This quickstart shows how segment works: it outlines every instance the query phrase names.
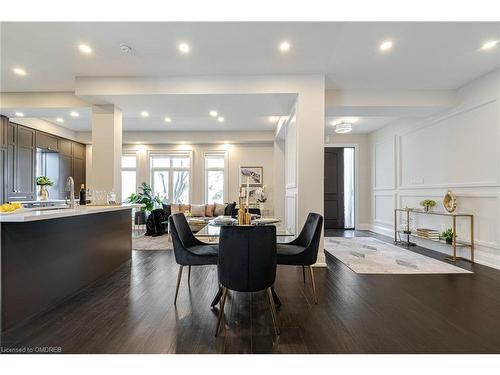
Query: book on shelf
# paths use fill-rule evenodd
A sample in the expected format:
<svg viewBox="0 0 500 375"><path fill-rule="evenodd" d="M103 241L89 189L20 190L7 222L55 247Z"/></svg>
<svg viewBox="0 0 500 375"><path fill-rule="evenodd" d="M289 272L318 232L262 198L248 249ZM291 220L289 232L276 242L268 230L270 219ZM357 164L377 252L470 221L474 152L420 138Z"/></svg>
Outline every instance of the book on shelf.
<svg viewBox="0 0 500 375"><path fill-rule="evenodd" d="M417 228L416 231L416 235L423 238L434 239L439 240L440 236L440 235L439 231L433 229L423 228Z"/></svg>

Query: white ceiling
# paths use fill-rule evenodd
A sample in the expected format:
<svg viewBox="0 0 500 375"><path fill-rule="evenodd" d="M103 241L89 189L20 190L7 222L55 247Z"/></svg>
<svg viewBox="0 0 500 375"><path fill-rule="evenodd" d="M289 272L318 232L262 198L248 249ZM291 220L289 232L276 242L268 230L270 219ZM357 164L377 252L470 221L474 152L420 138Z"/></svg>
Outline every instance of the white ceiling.
<svg viewBox="0 0 500 375"><path fill-rule="evenodd" d="M478 50L485 40L500 38L500 23L443 23L387 22L373 23L361 22L339 23L219 23L48 23L1 23L1 91L74 91L74 76L145 76L198 75L320 73L326 74L328 87L338 89L454 89L500 65L500 48L488 51ZM377 46L387 38L394 41L394 49L382 54ZM186 40L191 46L191 54L179 55L176 44ZM87 43L94 49L91 55L82 55L76 47L82 42ZM278 43L286 39L293 45L288 54L279 53ZM29 73L24 77L15 76L12 72L14 66L23 67ZM121 53L119 43L127 43L133 48L130 54Z"/></svg>
<svg viewBox="0 0 500 375"><path fill-rule="evenodd" d="M140 95L118 96L102 96L101 99L122 109L123 117L123 130L128 131L274 131L278 119L270 121L271 116L284 116L288 115L295 100L295 94L245 94L243 95ZM75 131L91 131L91 108L82 108L9 108L0 112L8 117L15 118L15 112L22 112L26 118L40 118ZM212 110L216 110L219 116L225 117L222 124L208 114ZM71 111L79 112L79 117L75 118L70 116ZM141 116L141 111L148 111L149 117L145 118ZM65 123L59 123L55 120L59 117L63 118ZM165 122L165 117L172 118L170 123Z"/></svg>

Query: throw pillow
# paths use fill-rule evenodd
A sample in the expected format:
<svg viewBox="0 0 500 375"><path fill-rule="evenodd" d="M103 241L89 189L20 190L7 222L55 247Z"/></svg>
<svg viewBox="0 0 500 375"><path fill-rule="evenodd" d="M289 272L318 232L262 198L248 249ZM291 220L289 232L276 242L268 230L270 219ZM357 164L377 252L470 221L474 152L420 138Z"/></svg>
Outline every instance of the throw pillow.
<svg viewBox="0 0 500 375"><path fill-rule="evenodd" d="M191 205L191 212L193 217L204 217L205 215L205 205Z"/></svg>
<svg viewBox="0 0 500 375"><path fill-rule="evenodd" d="M208 217L212 217L214 216L215 204L206 204L205 207L205 216Z"/></svg>
<svg viewBox="0 0 500 375"><path fill-rule="evenodd" d="M191 211L191 205L187 204L179 204L179 206L180 212L185 213L187 211Z"/></svg>
<svg viewBox="0 0 500 375"><path fill-rule="evenodd" d="M183 211L181 211L180 206L179 204L172 204L170 205L171 211L172 216L174 214L180 213L182 212L183 214Z"/></svg>
<svg viewBox="0 0 500 375"><path fill-rule="evenodd" d="M225 213L225 209L226 205L217 203L215 203L214 216L223 216Z"/></svg>

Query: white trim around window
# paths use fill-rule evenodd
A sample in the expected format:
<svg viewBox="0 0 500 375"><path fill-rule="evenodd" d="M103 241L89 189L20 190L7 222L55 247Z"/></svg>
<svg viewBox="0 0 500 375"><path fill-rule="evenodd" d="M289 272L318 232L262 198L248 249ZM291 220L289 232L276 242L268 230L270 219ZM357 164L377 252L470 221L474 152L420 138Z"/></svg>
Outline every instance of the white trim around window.
<svg viewBox="0 0 500 375"><path fill-rule="evenodd" d="M207 175L209 171L223 171L223 176L224 180L223 185L223 196L222 201L227 202L229 194L228 183L229 178L228 173L229 173L228 156L228 151L214 150L212 151L205 151L203 154L203 177L204 197L205 203L211 203L213 202L208 202L208 198L207 194L208 190L207 181ZM224 160L224 168L206 168L206 160L207 156L223 156Z"/></svg>
<svg viewBox="0 0 500 375"><path fill-rule="evenodd" d="M178 171L188 171L189 186L187 203L189 203L193 196L193 166L194 160L193 155L193 151L180 151L172 150L174 151L149 150L147 153L148 179L154 192L153 171L158 170L169 170L169 186L168 197L170 203L179 203L177 202L171 202L172 197L173 199L172 182L173 172ZM185 156L189 158L189 168L181 167L157 168L152 168L151 161L152 157L156 156Z"/></svg>

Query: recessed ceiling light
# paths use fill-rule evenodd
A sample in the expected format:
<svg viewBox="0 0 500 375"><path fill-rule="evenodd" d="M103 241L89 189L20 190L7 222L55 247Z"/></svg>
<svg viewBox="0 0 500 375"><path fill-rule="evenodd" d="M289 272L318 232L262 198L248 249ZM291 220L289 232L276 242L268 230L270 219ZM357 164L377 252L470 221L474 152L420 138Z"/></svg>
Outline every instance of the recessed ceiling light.
<svg viewBox="0 0 500 375"><path fill-rule="evenodd" d="M132 48L128 45L124 43L121 43L119 46L120 50L124 53L130 53L132 50Z"/></svg>
<svg viewBox="0 0 500 375"><path fill-rule="evenodd" d="M186 54L190 52L190 48L189 44L188 44L184 42L178 44L178 49L182 54Z"/></svg>
<svg viewBox="0 0 500 375"><path fill-rule="evenodd" d="M79 113L75 111L71 111L70 114L71 117L79 117Z"/></svg>
<svg viewBox="0 0 500 375"><path fill-rule="evenodd" d="M212 109L209 113L211 117L216 117L218 115L217 111L213 110Z"/></svg>
<svg viewBox="0 0 500 375"><path fill-rule="evenodd" d="M13 72L17 75L22 76L26 76L27 73L26 72L24 69L17 67L16 66L13 70Z"/></svg>
<svg viewBox="0 0 500 375"><path fill-rule="evenodd" d="M63 123L64 121L64 119L60 117L58 117L57 119L56 117L56 121L59 123Z"/></svg>
<svg viewBox="0 0 500 375"><path fill-rule="evenodd" d="M149 117L149 113L146 111L142 111L141 114L142 117Z"/></svg>
<svg viewBox="0 0 500 375"><path fill-rule="evenodd" d="M15 116L18 117L24 117L24 113L20 112L15 112Z"/></svg>
<svg viewBox="0 0 500 375"><path fill-rule="evenodd" d="M279 48L281 52L285 52L289 51L291 46L289 42L285 41L284 41L280 43Z"/></svg>
<svg viewBox="0 0 500 375"><path fill-rule="evenodd" d="M170 123L171 123L172 119L169 117L165 117L164 120L165 122Z"/></svg>
<svg viewBox="0 0 500 375"><path fill-rule="evenodd" d="M497 46L500 42L499 40L491 40L486 42L482 45L481 50L488 50L493 48Z"/></svg>
<svg viewBox="0 0 500 375"><path fill-rule="evenodd" d="M219 116L217 120L218 122L222 122L221 123L225 121L224 117L220 116Z"/></svg>
<svg viewBox="0 0 500 375"><path fill-rule="evenodd" d="M379 47L380 51L386 51L390 50L393 46L393 42L391 40L387 40L387 41L382 42Z"/></svg>
<svg viewBox="0 0 500 375"><path fill-rule="evenodd" d="M276 123L278 121L279 117L277 116L269 116L269 122L274 123Z"/></svg>
<svg viewBox="0 0 500 375"><path fill-rule="evenodd" d="M92 49L89 45L85 44L80 44L78 47L79 51L85 54L89 54L92 53Z"/></svg>

